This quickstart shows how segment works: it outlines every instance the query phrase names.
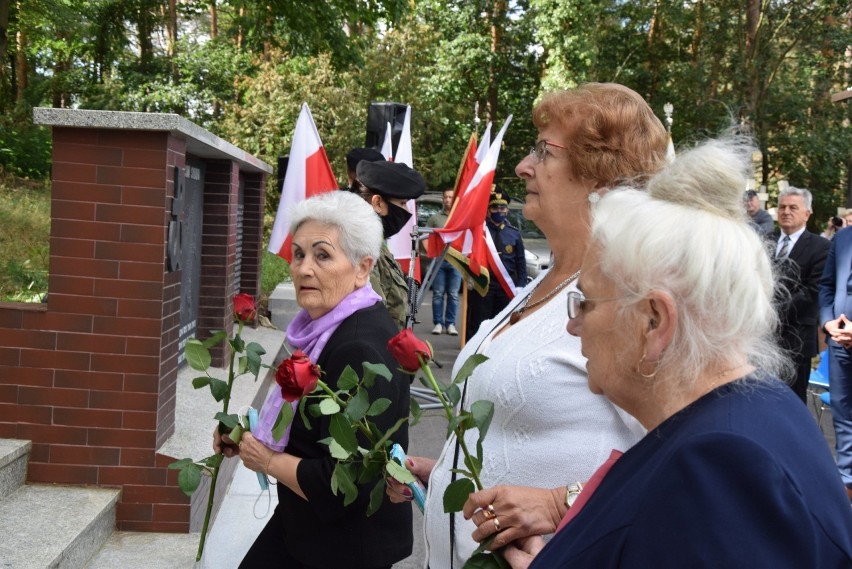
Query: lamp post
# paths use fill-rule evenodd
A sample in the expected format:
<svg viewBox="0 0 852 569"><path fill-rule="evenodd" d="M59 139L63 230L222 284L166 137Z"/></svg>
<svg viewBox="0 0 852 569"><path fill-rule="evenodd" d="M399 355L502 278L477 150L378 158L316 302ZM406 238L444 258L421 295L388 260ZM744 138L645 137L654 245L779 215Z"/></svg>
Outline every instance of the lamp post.
<svg viewBox="0 0 852 569"><path fill-rule="evenodd" d="M665 114L665 118L667 125L666 127L669 134L671 133L671 129L673 122L672 113L673 115L673 105L668 101L663 108Z"/></svg>

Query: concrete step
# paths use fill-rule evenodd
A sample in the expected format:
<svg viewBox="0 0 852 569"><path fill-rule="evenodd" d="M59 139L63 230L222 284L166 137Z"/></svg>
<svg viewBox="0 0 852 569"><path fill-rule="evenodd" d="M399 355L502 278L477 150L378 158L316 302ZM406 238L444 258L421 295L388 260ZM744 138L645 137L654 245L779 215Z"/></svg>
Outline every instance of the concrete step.
<svg viewBox="0 0 852 569"><path fill-rule="evenodd" d="M85 565L115 529L115 511L120 491L111 489L48 485L24 485L0 502L0 533L4 538L0 543L0 565L5 569L33 569L58 568L78 569Z"/></svg>
<svg viewBox="0 0 852 569"><path fill-rule="evenodd" d="M15 491L25 483L27 470L28 458L32 445L31 441L12 439L0 439L0 501Z"/></svg>

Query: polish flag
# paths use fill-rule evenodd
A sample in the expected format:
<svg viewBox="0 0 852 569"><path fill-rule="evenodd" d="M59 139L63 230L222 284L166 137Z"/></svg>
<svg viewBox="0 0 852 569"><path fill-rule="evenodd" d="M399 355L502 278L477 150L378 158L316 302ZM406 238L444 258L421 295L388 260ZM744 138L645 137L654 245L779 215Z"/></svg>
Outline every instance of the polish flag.
<svg viewBox="0 0 852 569"><path fill-rule="evenodd" d="M510 114L494 141L490 145L485 157L478 167L462 196L457 202L444 228L435 229L430 236L430 240L439 239L446 245L464 236L463 254L469 254L475 249L474 242L484 238L482 230L488 207L489 198L503 137L512 119ZM477 272L485 260L484 255L471 256L471 269ZM484 253L484 247L479 250Z"/></svg>
<svg viewBox="0 0 852 569"><path fill-rule="evenodd" d="M295 128L279 206L273 226L268 250L289 262L292 260L290 226L293 207L302 200L322 193L339 189L338 185L307 104L303 103Z"/></svg>
<svg viewBox="0 0 852 569"><path fill-rule="evenodd" d="M491 124L490 120L483 134L481 142L477 149L476 132L472 133L456 178L453 203L448 219L448 225L453 217L455 211L477 170L480 163L484 160L490 146L490 138ZM443 251L444 244L439 237L430 237L426 242L427 257L436 258ZM471 250L471 243L465 244L465 235L453 242L451 246L458 251ZM470 234L467 241L470 241Z"/></svg>
<svg viewBox="0 0 852 569"><path fill-rule="evenodd" d="M412 217L408 222L399 232L388 239L388 247L403 271L407 275L410 267L412 254L411 233L417 219L416 204L414 199L407 202L408 211L412 213ZM410 104L407 108L399 143L393 158L394 162L405 164L413 169L413 154L411 136L411 109ZM415 255L415 263L414 278L420 283L420 262L419 255ZM386 140L390 138L390 126L389 124Z"/></svg>

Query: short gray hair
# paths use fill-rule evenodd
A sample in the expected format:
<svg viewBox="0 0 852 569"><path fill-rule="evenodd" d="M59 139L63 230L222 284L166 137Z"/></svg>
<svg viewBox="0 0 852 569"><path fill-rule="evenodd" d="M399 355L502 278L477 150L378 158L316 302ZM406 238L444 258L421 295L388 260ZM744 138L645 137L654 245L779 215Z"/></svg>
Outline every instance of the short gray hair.
<svg viewBox="0 0 852 569"><path fill-rule="evenodd" d="M785 190L781 191L778 196L778 202L780 203L781 198L787 196L798 196L802 197L805 208L807 211L812 212L812 194L809 190L797 188L789 185Z"/></svg>
<svg viewBox="0 0 852 569"><path fill-rule="evenodd" d="M734 137L708 141L680 155L647 183L647 192L625 187L609 192L593 210L592 243L601 249L600 269L628 299L622 309L626 313L652 290L668 293L677 305L678 325L671 343L658 364L687 383L712 364L733 364L732 356L743 355L760 370L771 373L780 373L787 364L774 338L778 322L774 293L776 278L766 247L759 236L748 224L742 205L743 189L750 178L753 147L749 140Z"/></svg>
<svg viewBox="0 0 852 569"><path fill-rule="evenodd" d="M358 196L348 191L337 190L320 194L297 203L292 213L290 234L295 234L299 227L307 221L314 221L334 227L338 230L341 248L354 267L365 257L370 256L374 261L378 259L383 239L383 229L381 220L370 204Z"/></svg>

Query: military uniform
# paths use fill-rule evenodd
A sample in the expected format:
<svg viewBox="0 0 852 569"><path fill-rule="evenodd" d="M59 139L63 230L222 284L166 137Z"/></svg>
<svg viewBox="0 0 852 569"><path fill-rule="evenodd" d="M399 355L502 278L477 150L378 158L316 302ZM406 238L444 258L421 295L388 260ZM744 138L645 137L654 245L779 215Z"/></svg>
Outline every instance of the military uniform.
<svg viewBox="0 0 852 569"><path fill-rule="evenodd" d="M502 263L516 287L521 288L526 284L527 276L524 244L519 229L511 225L503 216L495 222L493 212L485 221ZM465 332L465 336L468 341L476 332L483 321L493 318L508 305L510 299L494 275L490 277L488 291L484 297L474 294L469 295L467 324ZM495 185L495 189L492 193L489 208L498 206L507 208L510 198Z"/></svg>
<svg viewBox="0 0 852 569"><path fill-rule="evenodd" d="M391 316L401 330L404 325L407 313L408 291L405 277L398 263L394 258L386 243L383 243L379 258L370 274L370 283L373 289L380 295Z"/></svg>
<svg viewBox="0 0 852 569"><path fill-rule="evenodd" d="M378 161L360 160L356 166L356 183L352 186L358 188L363 187L362 195L369 200L375 193L383 199L387 207L387 214L381 216L386 239L395 234L403 227L411 215L407 210L390 202L387 198L415 199L425 192L425 182L420 174L404 164L377 160ZM406 277L390 250L385 242L370 276L371 285L376 292L381 295L389 312L400 329L405 326L408 304L408 289Z"/></svg>

